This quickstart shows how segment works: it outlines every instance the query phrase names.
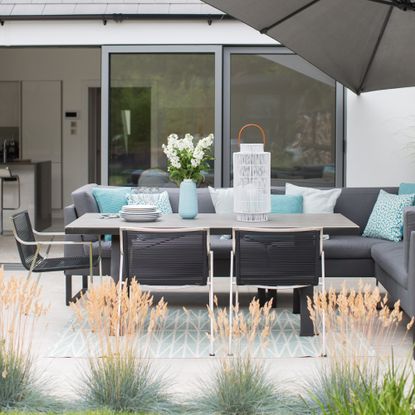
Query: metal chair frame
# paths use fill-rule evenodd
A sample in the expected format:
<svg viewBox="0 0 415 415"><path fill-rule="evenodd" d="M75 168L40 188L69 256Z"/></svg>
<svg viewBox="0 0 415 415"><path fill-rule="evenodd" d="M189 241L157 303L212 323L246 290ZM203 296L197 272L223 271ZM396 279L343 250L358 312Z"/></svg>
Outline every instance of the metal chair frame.
<svg viewBox="0 0 415 415"><path fill-rule="evenodd" d="M13 219L16 215L27 214L27 211L23 211L18 213L10 218L12 225L12 232L17 242L25 246L36 246L35 254L29 268L29 271L26 280L32 277L38 259L41 253L42 247L47 247L43 259L43 260L47 260L52 246L73 245L84 245L89 246L89 269L90 273L89 277L93 282L93 267L92 242L80 241L54 241L55 237L63 237L67 234L63 232L40 232L31 227L33 234L40 237L49 237L51 240L41 241L24 241L18 236ZM71 295L71 300L66 302L68 306L70 302L76 302L82 295L86 293L88 286L88 282L87 279L83 281L83 287L73 296ZM99 240L99 250L98 263L100 275L101 277L102 275L101 240ZM39 281L42 274L42 272L38 272L37 280ZM61 270L65 270L64 266ZM43 271L47 273L51 271Z"/></svg>
<svg viewBox="0 0 415 415"><path fill-rule="evenodd" d="M207 252L209 268L209 272L207 284L209 287L209 307L213 312L214 306L214 264L213 251L210 250L210 233L209 228L149 228L129 227L120 228L120 265L118 301L119 315L121 312L121 303L122 285L129 281L124 281L123 276L124 257L125 253L124 252L123 233L127 231L142 232L147 234L168 233L188 233L205 231L207 235ZM214 323L212 318L210 318L210 349L209 353L211 357L215 355L214 348ZM172 290L192 287L194 285L166 286L161 286L157 285L157 287L165 289L167 288ZM152 286L143 284L142 287L150 287Z"/></svg>
<svg viewBox="0 0 415 415"><path fill-rule="evenodd" d="M325 282L325 259L323 247L323 229L316 227L306 227L298 228L294 227L286 228L271 228L235 227L232 231L232 250L230 254L230 272L229 295L229 327L232 327L233 319L233 286L235 286L235 303L238 304L238 286L234 272L234 260L236 248L236 242L235 233L238 231L245 231L257 233L286 233L288 232L297 233L313 231L320 231L320 247L321 269L321 283L319 282L322 288L322 292L326 293ZM322 322L322 349L321 356L326 357L326 330L325 313L323 309ZM274 289L292 289L306 287L309 285L294 285L270 286L258 285L257 288ZM229 331L228 346L228 354L232 356L232 330Z"/></svg>

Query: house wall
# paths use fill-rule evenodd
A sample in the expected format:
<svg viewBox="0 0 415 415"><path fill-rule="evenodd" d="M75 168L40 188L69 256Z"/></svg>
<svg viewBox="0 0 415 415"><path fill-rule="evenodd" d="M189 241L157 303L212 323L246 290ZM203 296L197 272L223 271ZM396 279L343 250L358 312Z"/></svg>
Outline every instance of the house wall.
<svg viewBox="0 0 415 415"><path fill-rule="evenodd" d="M415 88L405 88L393 90L371 92L358 96L351 92L347 92L347 109L346 180L346 185L351 187L368 186L395 186L404 181L415 182Z"/></svg>
<svg viewBox="0 0 415 415"><path fill-rule="evenodd" d="M88 101L87 90L88 86L100 86L100 60L101 52L99 48L0 48L0 80L5 81L9 80L26 81L49 81L56 80L62 82L62 112L69 111L79 111L80 117L76 134L71 134L69 121L64 119L62 113L62 141L63 205L71 202L70 194L73 190L87 182L88 176Z"/></svg>
<svg viewBox="0 0 415 415"><path fill-rule="evenodd" d="M119 24L109 20L106 25L99 21L7 21L0 31L0 45L87 45L120 45L174 44L251 44L272 45L279 44L270 38L237 21L214 21L209 26L206 20L184 20L180 21L166 20L155 20L125 21Z"/></svg>
<svg viewBox="0 0 415 415"><path fill-rule="evenodd" d="M347 92L346 117L347 144L346 149L346 186L398 185L402 181L415 181L415 88L410 88L357 95ZM210 27L205 20L189 21L128 21L117 23L110 21L105 25L100 21L42 21L6 22L0 31L0 46L49 45L72 45L151 44L197 44L272 45L277 43L266 36L260 34L251 28L236 21L213 22ZM68 125L63 121L63 184L64 205L70 201L70 192L87 181L87 131L86 127L87 101L85 93L87 85L98 85L100 77L100 49L74 49L70 48L26 49L0 49L0 80L45 79L58 79L63 81L63 110L80 110L81 115L77 136L70 135Z"/></svg>

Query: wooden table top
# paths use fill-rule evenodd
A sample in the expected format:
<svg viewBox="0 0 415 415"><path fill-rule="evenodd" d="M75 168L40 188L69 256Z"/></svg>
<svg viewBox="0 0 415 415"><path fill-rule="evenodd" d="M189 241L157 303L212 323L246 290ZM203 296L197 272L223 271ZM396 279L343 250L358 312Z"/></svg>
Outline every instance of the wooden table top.
<svg viewBox="0 0 415 415"><path fill-rule="evenodd" d="M210 229L211 233L230 233L232 228L239 227L272 228L307 227L322 227L325 231L336 230L358 230L359 226L341 214L336 213L294 214L270 214L267 222L246 222L236 221L236 214L229 214L199 213L195 219L183 219L177 214L169 214L161 216L156 222L127 222L120 218L102 218L99 213L86 213L69 224L65 228L66 234L104 234L119 235L119 228L132 228L136 227L145 228L193 228L197 227Z"/></svg>

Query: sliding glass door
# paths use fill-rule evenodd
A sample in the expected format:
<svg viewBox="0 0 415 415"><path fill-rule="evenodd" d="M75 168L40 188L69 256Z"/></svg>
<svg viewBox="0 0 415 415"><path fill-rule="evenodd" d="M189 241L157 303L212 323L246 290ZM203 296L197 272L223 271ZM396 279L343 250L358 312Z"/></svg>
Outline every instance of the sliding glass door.
<svg viewBox="0 0 415 415"><path fill-rule="evenodd" d="M108 55L109 78L108 83L108 155L108 184L159 187L172 186L168 176L166 159L161 146L172 132L181 136L189 132L195 137L195 141L211 133L215 133L216 65L215 49L198 48L183 53L180 48L162 51L157 49L131 48L126 53L117 51ZM209 169L204 172L206 180L202 185L215 185L215 166L213 161Z"/></svg>
<svg viewBox="0 0 415 415"><path fill-rule="evenodd" d="M333 187L336 183L336 82L294 54L282 48L275 54L275 49L263 48L263 51L253 48L229 48L225 54L225 99L224 132L230 136L224 144L224 166L230 166L224 174L232 185L232 153L240 150L236 139L239 131L245 125L251 123L257 124L265 130L266 136L265 150L271 152L272 186L283 186L287 181L307 186ZM250 128L243 133L243 140L255 142L262 139L258 129Z"/></svg>
<svg viewBox="0 0 415 415"><path fill-rule="evenodd" d="M343 177L343 87L313 66L283 47L235 47L195 45L191 46L157 46L103 47L102 64L103 97L102 102L103 127L102 148L102 177L108 184L158 187L173 186L168 177L166 159L161 147L171 132L180 135L191 133L197 139L213 132L215 136L214 151L215 160L205 172L206 182L202 185L232 186L232 153L238 151L237 134L243 126L250 123L258 124L265 130L267 138L265 149L271 152L272 166L272 186L281 186L288 182L306 186L332 187L342 185ZM256 141L260 139L259 132L252 128L245 132L243 141Z"/></svg>

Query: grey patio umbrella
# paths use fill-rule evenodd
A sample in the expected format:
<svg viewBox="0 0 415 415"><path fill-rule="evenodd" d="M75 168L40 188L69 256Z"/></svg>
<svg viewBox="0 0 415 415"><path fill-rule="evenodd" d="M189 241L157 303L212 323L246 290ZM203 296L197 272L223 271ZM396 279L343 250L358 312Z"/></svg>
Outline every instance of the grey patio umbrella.
<svg viewBox="0 0 415 415"><path fill-rule="evenodd" d="M415 86L415 0L205 0L205 2L277 40L333 78L357 93L376 90Z"/></svg>

